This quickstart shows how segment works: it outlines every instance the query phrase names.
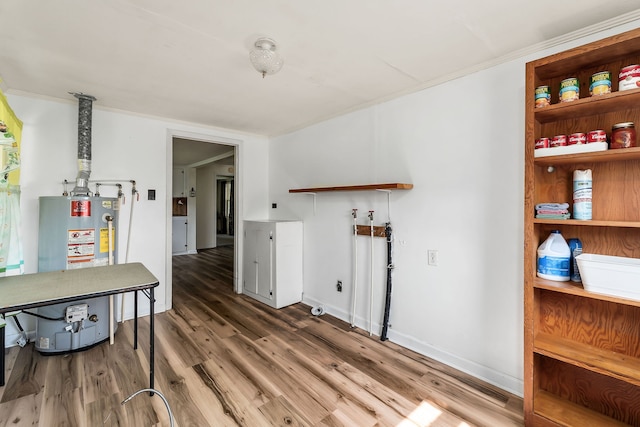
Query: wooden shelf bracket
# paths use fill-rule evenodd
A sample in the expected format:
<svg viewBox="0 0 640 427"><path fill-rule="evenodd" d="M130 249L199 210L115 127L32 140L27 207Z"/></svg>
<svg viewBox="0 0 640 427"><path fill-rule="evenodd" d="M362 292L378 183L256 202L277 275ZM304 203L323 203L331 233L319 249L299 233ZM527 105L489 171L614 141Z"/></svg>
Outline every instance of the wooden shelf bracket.
<svg viewBox="0 0 640 427"><path fill-rule="evenodd" d="M391 222L391 190L387 189L376 189L376 191L387 193L387 218L388 222Z"/></svg>
<svg viewBox="0 0 640 427"><path fill-rule="evenodd" d="M314 216L316 215L317 199L317 193L313 192L302 192L299 194L304 194L313 196L313 212Z"/></svg>

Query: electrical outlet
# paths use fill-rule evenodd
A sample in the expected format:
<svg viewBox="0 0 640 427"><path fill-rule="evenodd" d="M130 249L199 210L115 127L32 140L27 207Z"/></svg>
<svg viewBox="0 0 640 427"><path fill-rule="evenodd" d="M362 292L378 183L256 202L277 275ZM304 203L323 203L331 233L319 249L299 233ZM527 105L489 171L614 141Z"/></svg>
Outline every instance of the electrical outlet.
<svg viewBox="0 0 640 427"><path fill-rule="evenodd" d="M438 251L436 250L429 250L427 251L428 259L428 265L435 266L439 265L438 264Z"/></svg>
<svg viewBox="0 0 640 427"><path fill-rule="evenodd" d="M337 289L338 292L342 292L342 281L338 280L336 285Z"/></svg>

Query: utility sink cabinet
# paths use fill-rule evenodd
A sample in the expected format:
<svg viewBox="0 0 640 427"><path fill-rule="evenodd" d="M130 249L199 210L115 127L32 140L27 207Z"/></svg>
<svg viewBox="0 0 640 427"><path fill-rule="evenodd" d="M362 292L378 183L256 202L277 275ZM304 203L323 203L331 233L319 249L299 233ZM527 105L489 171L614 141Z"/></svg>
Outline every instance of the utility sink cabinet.
<svg viewBox="0 0 640 427"><path fill-rule="evenodd" d="M243 292L247 295L274 308L281 308L301 301L303 290L303 221L284 221L264 220L262 221L244 221L244 269Z"/></svg>

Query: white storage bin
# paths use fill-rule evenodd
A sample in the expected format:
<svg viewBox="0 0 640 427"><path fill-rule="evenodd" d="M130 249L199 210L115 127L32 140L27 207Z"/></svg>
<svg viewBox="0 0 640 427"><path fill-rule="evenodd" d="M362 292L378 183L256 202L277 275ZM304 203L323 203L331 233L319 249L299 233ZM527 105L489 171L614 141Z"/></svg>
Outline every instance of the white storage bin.
<svg viewBox="0 0 640 427"><path fill-rule="evenodd" d="M623 257L592 254L580 254L576 259L583 284L585 290L592 292L618 297L636 300L640 300L640 259Z"/></svg>

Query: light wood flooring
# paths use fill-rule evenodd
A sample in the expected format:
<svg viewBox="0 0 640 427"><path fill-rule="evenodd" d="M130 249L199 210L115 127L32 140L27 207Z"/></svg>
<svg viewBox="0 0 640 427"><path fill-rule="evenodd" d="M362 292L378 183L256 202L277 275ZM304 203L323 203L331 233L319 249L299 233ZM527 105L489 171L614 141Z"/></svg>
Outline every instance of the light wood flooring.
<svg viewBox="0 0 640 427"><path fill-rule="evenodd" d="M300 304L277 310L232 292L232 247L222 247L197 254L174 257L174 309L156 316L156 387L169 401L177 426L401 426L523 426L521 399L449 367L387 341L383 342L328 315L313 317L308 306ZM169 426L168 413L160 397L142 393L123 406L120 401L148 385L148 318L140 320L139 350L132 350L132 320L120 325L114 345L102 344L86 351L60 356L42 356L29 345L24 348L14 347L7 351L7 385L0 388L0 426Z"/></svg>

